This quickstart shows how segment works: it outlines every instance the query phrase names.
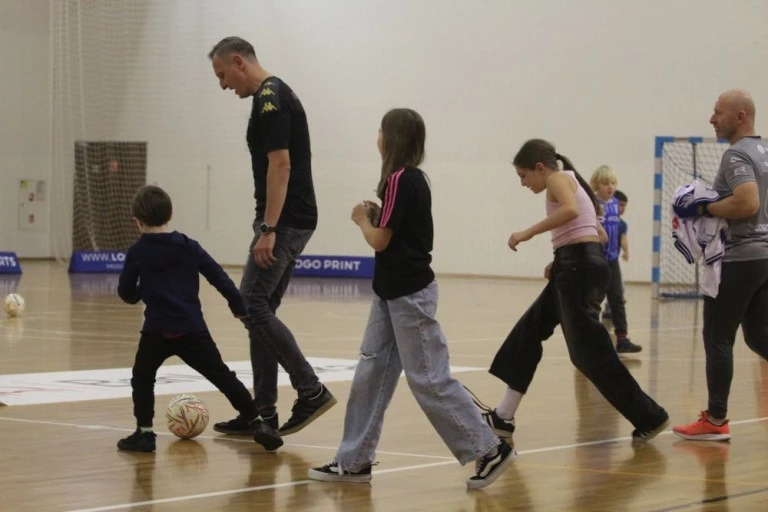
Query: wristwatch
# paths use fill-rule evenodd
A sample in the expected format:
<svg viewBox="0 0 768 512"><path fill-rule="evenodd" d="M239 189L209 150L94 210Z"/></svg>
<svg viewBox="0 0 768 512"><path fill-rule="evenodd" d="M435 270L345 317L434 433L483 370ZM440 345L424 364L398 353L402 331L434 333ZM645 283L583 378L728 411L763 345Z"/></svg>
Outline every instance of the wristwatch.
<svg viewBox="0 0 768 512"><path fill-rule="evenodd" d="M276 233L276 227L272 226L269 225L265 223L261 223L260 228L261 235L262 234Z"/></svg>

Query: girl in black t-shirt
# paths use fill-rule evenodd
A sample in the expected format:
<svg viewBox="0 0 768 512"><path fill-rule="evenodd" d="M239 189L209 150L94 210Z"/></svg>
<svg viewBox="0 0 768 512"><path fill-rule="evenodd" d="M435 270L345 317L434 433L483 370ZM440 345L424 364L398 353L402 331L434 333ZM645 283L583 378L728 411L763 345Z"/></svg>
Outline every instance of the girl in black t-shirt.
<svg viewBox="0 0 768 512"><path fill-rule="evenodd" d="M460 463L476 462L475 474L466 481L469 488L485 487L494 481L517 455L511 445L500 441L481 417L465 389L450 374L448 349L445 338L435 317L439 292L430 266L433 237L430 188L424 173L418 168L424 157L425 128L421 116L411 109L395 109L387 112L382 121L377 144L382 157L382 168L377 193L383 204L380 209L369 202L360 203L352 210L352 219L360 228L367 243L376 251L373 286L375 294L363 340L347 406L342 443L333 462L309 471L309 478L323 481L346 482L369 482L385 413L403 370L410 388L429 420ZM371 220L377 216L376 226Z"/></svg>

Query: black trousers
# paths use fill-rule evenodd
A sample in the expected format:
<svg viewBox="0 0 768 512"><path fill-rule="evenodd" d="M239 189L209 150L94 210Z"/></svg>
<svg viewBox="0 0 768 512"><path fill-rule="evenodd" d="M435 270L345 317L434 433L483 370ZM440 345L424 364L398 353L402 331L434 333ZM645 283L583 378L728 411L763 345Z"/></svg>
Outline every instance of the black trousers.
<svg viewBox="0 0 768 512"><path fill-rule="evenodd" d="M715 418L725 418L733 373L733 348L738 327L741 326L746 343L750 348L764 359L768 359L768 259L723 263L719 288L717 298L704 297L704 321L703 334L706 357L706 372L708 388L708 413Z"/></svg>
<svg viewBox="0 0 768 512"><path fill-rule="evenodd" d="M657 428L668 416L665 410L646 394L619 359L608 332L599 320L600 305L605 296L609 278L609 270L599 243L581 243L562 247L555 251L555 258L549 282L540 295L518 321L496 355L489 372L504 381L509 387L522 393L526 393L542 355L542 343L551 336L556 326L561 324L571 361L596 387L605 398L637 429L643 431Z"/></svg>
<svg viewBox="0 0 768 512"><path fill-rule="evenodd" d="M611 314L611 318L616 335L626 335L628 330L625 306L624 287L619 260L618 259L608 263L610 275L607 291L607 299Z"/></svg>
<svg viewBox="0 0 768 512"><path fill-rule="evenodd" d="M249 391L223 361L216 345L208 332L186 334L169 339L158 333L142 333L132 372L131 382L135 416L139 427L151 427L154 414L154 387L157 370L167 358L176 355L218 388L227 398L235 409L247 419L255 416L253 403Z"/></svg>

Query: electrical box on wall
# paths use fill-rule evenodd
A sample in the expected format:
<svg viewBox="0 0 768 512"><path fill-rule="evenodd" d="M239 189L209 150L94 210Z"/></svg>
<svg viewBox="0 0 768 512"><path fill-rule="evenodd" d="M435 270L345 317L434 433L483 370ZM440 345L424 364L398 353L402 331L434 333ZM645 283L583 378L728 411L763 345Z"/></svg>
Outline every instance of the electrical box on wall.
<svg viewBox="0 0 768 512"><path fill-rule="evenodd" d="M47 182L44 180L24 179L19 181L19 197L18 226L20 230L43 230L48 228L47 201Z"/></svg>

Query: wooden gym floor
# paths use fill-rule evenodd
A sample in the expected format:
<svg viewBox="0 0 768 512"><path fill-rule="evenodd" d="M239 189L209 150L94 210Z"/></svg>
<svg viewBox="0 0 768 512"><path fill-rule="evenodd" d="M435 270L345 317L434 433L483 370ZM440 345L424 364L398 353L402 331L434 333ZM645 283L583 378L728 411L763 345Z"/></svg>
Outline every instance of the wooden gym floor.
<svg viewBox="0 0 768 512"><path fill-rule="evenodd" d="M548 343L532 388L518 411L515 441L521 456L497 482L483 491L466 491L465 482L473 468L457 464L420 411L403 380L387 413L372 484L331 484L307 481L307 469L330 461L339 442L350 381L342 379L328 384L340 403L307 429L289 437L278 453L265 453L249 439L220 436L209 428L194 441L176 440L164 427L163 412L170 395L158 395L155 430L159 433L156 454L118 453L114 443L134 429L127 370L121 372L120 398L94 400L84 391L74 401L0 406L0 510L7 511L247 511L585 511L766 510L768 488L768 366L748 350L738 335L730 409L732 443L683 443L668 431L649 444L633 446L628 437L632 428L571 365L559 330ZM71 275L53 262L24 262L18 289L28 303L23 318L0 320L0 379L17 373L68 372L68 382L77 382L81 371L131 367L143 309L122 304L116 296L116 275ZM663 303L654 311L647 286L633 285L626 288L631 337L646 350L623 360L647 392L669 410L673 423L692 421L706 405L703 346L701 340L701 305L694 301ZM515 321L543 286L543 282L443 277L438 316L448 336L453 366L477 369L454 374L488 403L495 404L505 388L486 371L493 355ZM279 313L293 330L308 357L355 361L369 306L371 285L365 281L296 278ZM204 284L203 306L211 330L226 361L246 361L249 353L246 333L213 289ZM23 396L46 397L45 376L39 385L0 386L0 402L13 403ZM228 402L217 391L196 392L211 410L211 422L234 417ZM295 396L289 386L280 388L279 413L286 419ZM5 295L16 283L3 276L0 286ZM239 270L229 269L234 280L239 281ZM105 379L102 388L116 384ZM323 371L335 372L333 363Z"/></svg>

